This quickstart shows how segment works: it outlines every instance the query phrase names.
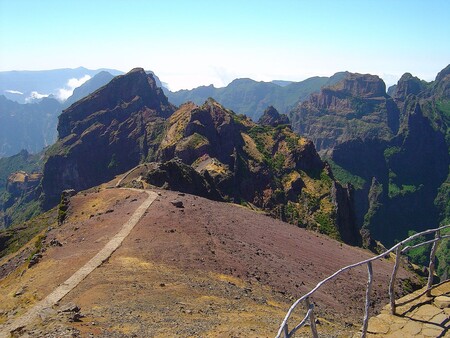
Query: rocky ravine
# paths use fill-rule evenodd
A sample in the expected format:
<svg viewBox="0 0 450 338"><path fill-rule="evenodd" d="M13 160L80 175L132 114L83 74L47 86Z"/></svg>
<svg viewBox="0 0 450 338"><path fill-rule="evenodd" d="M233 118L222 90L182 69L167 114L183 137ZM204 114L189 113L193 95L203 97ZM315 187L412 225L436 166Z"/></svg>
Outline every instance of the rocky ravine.
<svg viewBox="0 0 450 338"><path fill-rule="evenodd" d="M365 233L389 246L397 239L405 238L410 230L420 231L426 228L434 227L449 216L448 171L450 162L448 129L449 119L449 79L450 65L438 74L434 82L427 83L407 73L399 81L396 87L390 90L392 97L385 93L385 85L381 79L372 75L350 74L342 81L330 87L323 88L319 94L312 95L309 100L299 105L290 115L294 130L312 139L323 158L329 161L340 181L352 183L356 189L355 195L357 223Z"/></svg>

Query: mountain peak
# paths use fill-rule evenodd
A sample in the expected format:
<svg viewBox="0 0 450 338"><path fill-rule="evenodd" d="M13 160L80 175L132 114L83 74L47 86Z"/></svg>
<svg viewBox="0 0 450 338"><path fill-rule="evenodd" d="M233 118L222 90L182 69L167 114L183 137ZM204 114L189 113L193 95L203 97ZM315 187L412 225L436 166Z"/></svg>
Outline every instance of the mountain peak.
<svg viewBox="0 0 450 338"><path fill-rule="evenodd" d="M346 73L345 77L334 85L326 88L328 89L345 94L349 94L353 96L359 96L368 98L373 97L382 97L386 96L386 86L383 80L376 75L367 74L351 73Z"/></svg>
<svg viewBox="0 0 450 338"><path fill-rule="evenodd" d="M150 74L146 74L142 68L135 68L127 74L115 77L106 85L72 105L60 115L58 127L59 139L55 145L51 147L47 153L48 158L44 168L43 189L45 193L45 205L49 206L57 201L62 190L69 188L80 190L96 185L110 178L135 166L152 151L153 144L157 135L161 130L166 120L174 111L175 107L169 103L161 88L157 86L154 77Z"/></svg>
<svg viewBox="0 0 450 338"><path fill-rule="evenodd" d="M289 124L289 118L284 114L280 114L273 106L269 106L264 112L260 119L259 119L258 123L262 125L267 125L275 127L279 125Z"/></svg>
<svg viewBox="0 0 450 338"><path fill-rule="evenodd" d="M448 98L450 95L450 65L446 67L440 72L438 74L435 81L435 91L438 96L444 97Z"/></svg>
<svg viewBox="0 0 450 338"><path fill-rule="evenodd" d="M437 74L435 82L439 82L444 79L447 75L450 75L450 64L449 64L442 70Z"/></svg>
<svg viewBox="0 0 450 338"><path fill-rule="evenodd" d="M400 101L404 101L408 95L412 94L415 95L419 94L424 88L424 87L420 79L414 76L410 73L404 73L399 80L395 89L393 93L393 98Z"/></svg>
<svg viewBox="0 0 450 338"><path fill-rule="evenodd" d="M123 75L118 76L111 80L108 84L75 103L61 114L58 127L59 137L63 138L73 133L78 133L84 130L84 126L80 126L80 122L87 119L93 124L96 120L87 118L96 112L121 109L129 111L133 110L132 107L145 107L156 112L162 117L167 118L175 110L169 103L161 88L157 87L156 82L152 74L147 74L143 68L135 68Z"/></svg>
<svg viewBox="0 0 450 338"><path fill-rule="evenodd" d="M141 67L136 67L134 68L127 73L127 74L138 73L145 73L145 70Z"/></svg>

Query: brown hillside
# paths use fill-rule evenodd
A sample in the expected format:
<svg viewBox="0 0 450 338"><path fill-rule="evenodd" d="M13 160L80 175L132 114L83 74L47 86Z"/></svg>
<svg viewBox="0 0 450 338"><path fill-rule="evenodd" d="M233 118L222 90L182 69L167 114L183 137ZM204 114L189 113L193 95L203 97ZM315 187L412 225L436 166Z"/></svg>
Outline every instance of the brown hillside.
<svg viewBox="0 0 450 338"><path fill-rule="evenodd" d="M207 200L196 196L167 191L157 191L160 195L116 252L66 296L54 309L39 314L42 320L24 329L32 336L79 336L124 337L178 336L183 337L225 337L274 336L283 317L293 300L312 288L319 281L345 265L368 258L371 254L362 250L273 219L239 206ZM72 196L67 222L48 232L44 247L55 237L63 246L48 246L40 262L28 269L23 264L0 282L2 290L0 297L0 325L20 316L30 307L64 281L102 248L145 198L145 194L125 190L108 189ZM360 269L349 273L323 289L314 299L321 322L319 329L345 335L358 329L362 315L362 303L367 271ZM374 265L375 274L374 309L386 304L386 288L393 262L382 260ZM55 312L70 301L77 304L85 316L78 322L70 322L65 315ZM170 203L175 199L182 201L185 208L177 208ZM408 274L401 270L399 278L405 278ZM341 324L330 325L327 321Z"/></svg>

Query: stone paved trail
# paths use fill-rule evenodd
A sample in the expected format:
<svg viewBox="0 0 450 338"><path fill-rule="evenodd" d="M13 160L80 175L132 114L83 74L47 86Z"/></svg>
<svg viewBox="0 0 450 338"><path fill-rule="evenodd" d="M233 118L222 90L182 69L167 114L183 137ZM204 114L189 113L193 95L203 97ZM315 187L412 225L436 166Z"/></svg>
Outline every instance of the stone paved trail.
<svg viewBox="0 0 450 338"><path fill-rule="evenodd" d="M44 309L52 307L54 305L72 290L94 270L110 257L117 249L139 221L147 210L157 197L156 193L149 191L145 191L149 196L136 210L129 219L122 227L120 231L90 260L50 294L31 308L26 314L10 323L0 328L0 338L10 337L11 332L18 331L29 324L38 317L38 314ZM144 190L131 189L129 190L142 191Z"/></svg>
<svg viewBox="0 0 450 338"><path fill-rule="evenodd" d="M410 337L450 337L450 280L432 289L431 297L427 297L423 288L396 301L397 307L397 315L390 315L390 305L385 306L379 315L370 319L369 324L367 337L405 338ZM360 333L354 336L359 337Z"/></svg>

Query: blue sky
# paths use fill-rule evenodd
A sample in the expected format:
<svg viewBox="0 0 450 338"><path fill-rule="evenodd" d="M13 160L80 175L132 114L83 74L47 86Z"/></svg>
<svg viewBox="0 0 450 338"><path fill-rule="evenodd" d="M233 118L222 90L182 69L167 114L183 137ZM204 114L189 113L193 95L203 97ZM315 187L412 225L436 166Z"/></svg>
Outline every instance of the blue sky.
<svg viewBox="0 0 450 338"><path fill-rule="evenodd" d="M111 68L127 71L135 67L143 67L154 72L173 89L190 88L201 85L224 86L234 78L247 77L265 81L280 79L299 81L314 75L329 76L338 71L348 70L354 72L378 74L390 85L407 71L426 80L432 80L440 70L450 63L450 0L422 0L358 1L342 0L326 1L286 0L270 1L258 0L199 1L88 0L68 1L32 0L0 0L0 70L36 70L80 67L95 68Z"/></svg>

